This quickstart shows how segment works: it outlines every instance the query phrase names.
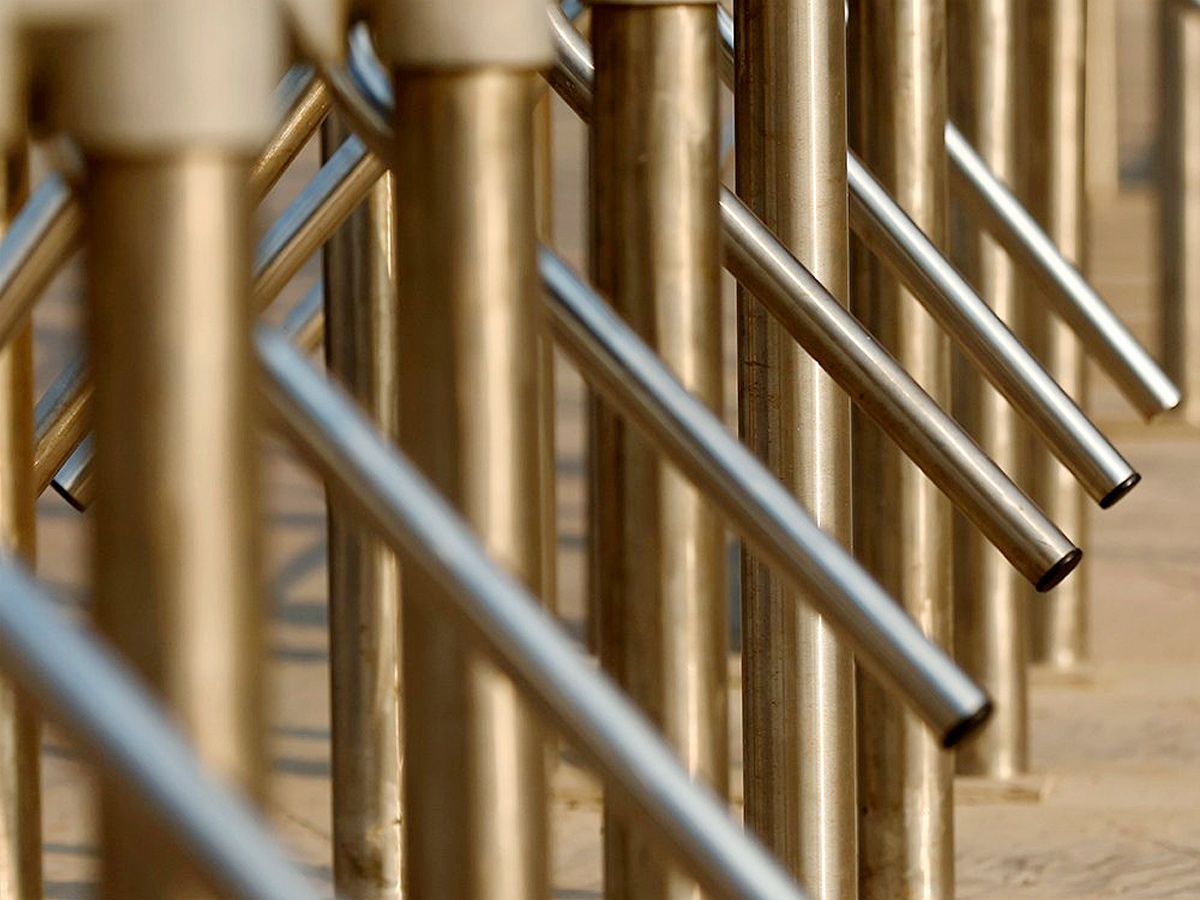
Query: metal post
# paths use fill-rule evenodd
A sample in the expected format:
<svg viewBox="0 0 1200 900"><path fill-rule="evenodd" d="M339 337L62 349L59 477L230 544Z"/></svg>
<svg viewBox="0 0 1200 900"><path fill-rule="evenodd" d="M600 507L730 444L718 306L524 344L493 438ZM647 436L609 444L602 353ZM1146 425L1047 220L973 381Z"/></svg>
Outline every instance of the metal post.
<svg viewBox="0 0 1200 900"><path fill-rule="evenodd" d="M41 863L42 849L40 786L40 729L38 713L9 683L0 684L0 897L4 900L40 900L42 893ZM35 493L33 482L33 339L32 324L28 315L16 336L0 350L0 554L20 556L32 566L36 553ZM0 199L5 227L11 222L27 195L28 179L27 157L23 148L6 153L0 173Z"/></svg>
<svg viewBox="0 0 1200 900"><path fill-rule="evenodd" d="M402 750L399 669L400 575L397 557L378 537L339 507L333 494L329 504L329 590L334 882L336 894L346 900L399 900L401 893ZM399 349L397 345L398 313L393 276L393 181L387 174L376 183L365 202L326 244L323 256L326 316L325 345L327 368L367 412L383 434L394 440L397 434ZM347 132L338 120L328 120L322 131L323 154L327 157L340 146Z"/></svg>
<svg viewBox="0 0 1200 900"><path fill-rule="evenodd" d="M1119 71L1118 55L1120 42L1118 27L1118 0L1089 0L1086 25L1085 98L1085 158L1088 198L1110 198L1120 190L1119 129L1118 103Z"/></svg>
<svg viewBox="0 0 1200 900"><path fill-rule="evenodd" d="M945 0L859 0L849 5L850 143L900 205L936 244L945 244L946 170L942 136L947 113ZM859 682L860 842L860 895L866 900L901 897L911 900L948 900L954 894L952 760L917 719L895 705L871 679ZM952 638L950 518L948 507L930 483L860 415L854 416L855 543L857 555L933 640L947 647ZM878 267L856 255L850 302L856 315L936 400L949 401L949 357L947 340L908 293Z"/></svg>
<svg viewBox="0 0 1200 900"><path fill-rule="evenodd" d="M1161 179L1161 264L1162 284L1160 333L1164 367L1185 393L1180 414L1191 425L1200 425L1200 313L1200 258L1195 251L1200 234L1200 171L1193 162L1200 133L1200 94L1195 87L1200 83L1200 5L1192 0L1163 0L1160 7L1160 48L1162 80L1159 146Z"/></svg>
<svg viewBox="0 0 1200 900"><path fill-rule="evenodd" d="M853 657L820 616L800 603L762 561L747 553L742 562L743 767L746 822L817 900L850 900L857 897L857 823L855 741L855 679ZM844 303L848 294L848 236L844 0L750 0L737 3L736 85L738 192L747 204L828 290ZM744 287L739 293L739 413L743 440L786 482L824 530L849 547L852 536L850 484L850 404L847 396Z"/></svg>
<svg viewBox="0 0 1200 900"><path fill-rule="evenodd" d="M536 336L538 326L533 121L538 69L549 60L548 28L541 0L459 0L450 20L443 14L449 5L395 0L378 8L381 49L394 70L396 193L396 276L399 306L400 445L479 534L484 546L510 572L538 593L542 569L539 485ZM406 569L402 663L406 817L420 826L405 829L406 895L416 900L492 898L499 900L535 900L548 896L547 805L544 743L540 728L515 687L437 607L444 588L417 569Z"/></svg>
<svg viewBox="0 0 1200 900"><path fill-rule="evenodd" d="M89 345L96 389L95 617L99 628L161 696L202 760L223 778L260 797L265 775L263 720L264 603L259 554L258 457L249 293L252 239L247 182L255 150L265 140L278 42L275 5L267 0L213 0L199 7L182 0L162 0L125 7L80 41L67 108L89 162L84 199L88 269ZM196 896L199 883L143 806L108 782L101 792L103 896L138 899ZM204 38L165 54L182 33Z"/></svg>
<svg viewBox="0 0 1200 900"><path fill-rule="evenodd" d="M1024 0L1026 17L1022 71L1027 79L1021 94L1025 120L1020 134L1025 153L1021 183L1025 203L1063 253L1076 266L1085 264L1084 141L1084 77L1086 0ZM1081 575L1033 605L1031 617L1031 658L1057 669L1074 669L1089 659L1087 572ZM1065 390L1082 405L1087 397L1086 360L1079 341L1066 325L1048 314L1039 295L1029 291L1022 313L1028 343ZM1081 544L1087 544L1087 500L1076 482L1054 458L1040 447L1029 447L1030 492L1056 521Z"/></svg>
<svg viewBox="0 0 1200 900"><path fill-rule="evenodd" d="M960 748L956 759L958 773L1006 778L1024 771L1027 765L1026 690L1028 587L1004 560L963 518L954 518L955 657L986 689L995 702L995 714L978 738ZM1016 148L1016 0L949 0L948 28L952 117L995 175L1011 184L1017 179ZM953 371L954 411L989 455L1006 471L1017 472L1022 432L1014 409L959 357ZM1007 253L959 208L954 220L953 247L956 265L972 280L981 295L1004 321L1014 323L1018 301L1017 272Z"/></svg>
<svg viewBox="0 0 1200 900"><path fill-rule="evenodd" d="M721 407L718 187L718 62L715 7L713 3L616 5L604 2L592 6L591 30L596 62L594 115L591 133L591 263L597 285L611 296L616 310L660 355L686 386L714 410ZM600 661L674 746L691 774L725 796L728 782L727 653L723 526L713 507L613 410L598 402L591 416L593 497L604 500L593 511L593 602L597 609ZM615 900L690 896L691 881L655 854L645 826L628 821L610 803L605 810L605 893Z"/></svg>
<svg viewBox="0 0 1200 900"><path fill-rule="evenodd" d="M539 328L537 337L539 422L538 426L539 492L541 507L539 518L542 528L542 549L541 600L553 611L557 612L557 560L558 538L557 495L556 388L553 337L546 328ZM540 242L553 245L553 93L546 84L539 84L539 95L534 114L534 156L537 228Z"/></svg>

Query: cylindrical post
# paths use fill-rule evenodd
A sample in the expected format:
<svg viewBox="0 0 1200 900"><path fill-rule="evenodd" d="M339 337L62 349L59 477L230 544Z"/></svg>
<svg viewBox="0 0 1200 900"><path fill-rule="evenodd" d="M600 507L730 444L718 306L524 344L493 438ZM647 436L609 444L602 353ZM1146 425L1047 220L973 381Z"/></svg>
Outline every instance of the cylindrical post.
<svg viewBox="0 0 1200 900"><path fill-rule="evenodd" d="M746 822L817 900L850 900L857 897L857 833L854 660L822 619L759 559L747 552L742 561L743 772ZM736 4L737 184L740 197L838 300L848 297L848 239L844 0L751 0ZM739 415L743 440L785 481L823 529L848 547L852 539L850 483L850 402L845 394L748 291L739 290Z"/></svg>
<svg viewBox="0 0 1200 900"><path fill-rule="evenodd" d="M1004 778L1024 771L1027 765L1026 690L1028 585L962 516L954 517L954 581L955 657L993 697L996 713L977 738L959 748L956 762L959 773ZM1016 0L950 0L948 28L952 117L996 175L1010 184L1016 181L1016 122L1019 97L1016 91ZM953 376L954 411L993 459L1007 472L1017 472L1023 432L1014 409L961 358L955 360ZM1016 318L1018 299L1017 272L1007 253L959 208L952 239L955 261L998 315L1010 326Z"/></svg>
<svg viewBox="0 0 1200 900"><path fill-rule="evenodd" d="M541 0L464 0L451 4L393 0L378 7L381 51L393 68L395 92L396 278L399 308L399 444L476 530L492 557L538 593L542 570L539 485L536 339L539 315L533 137L538 68L549 60L548 25ZM406 569L402 660L405 748L405 815L416 826L405 829L405 892L412 899L537 900L549 895L545 755L541 729L515 687L438 607L444 588L418 569Z"/></svg>
<svg viewBox="0 0 1200 900"><path fill-rule="evenodd" d="M1195 252L1200 238L1200 168L1196 164L1196 147L1200 145L1200 46L1200 5L1192 0L1163 0L1160 7L1161 106L1159 139L1161 183L1160 194L1161 224L1161 350L1166 371L1183 390L1184 397L1180 412L1188 423L1200 426L1200 256Z"/></svg>
<svg viewBox="0 0 1200 900"><path fill-rule="evenodd" d="M40 731L37 711L7 683L0 685L0 899L5 900L40 900L42 893L41 865L42 839L39 769ZM32 568L36 553L35 494L33 479L33 327L27 316L16 337L0 350L0 554L21 556ZM12 221L27 194L27 158L23 149L5 154L0 172L0 199L4 228Z"/></svg>
<svg viewBox="0 0 1200 900"><path fill-rule="evenodd" d="M399 900L401 893L401 794L402 760L399 667L400 572L395 554L368 528L339 508L336 493L329 504L329 590L334 884L336 894L346 900ZM323 257L326 316L325 345L327 368L367 412L383 434L394 440L397 434L399 353L396 293L392 275L394 247L393 221L394 191L390 174L379 179L365 202L326 244ZM328 120L321 134L326 157L340 146L347 133L340 121Z"/></svg>
<svg viewBox="0 0 1200 900"><path fill-rule="evenodd" d="M1027 78L1020 92L1025 119L1020 132L1024 156L1019 186L1025 203L1069 261L1081 268L1085 265L1084 140L1084 77L1086 0L1024 0L1023 57L1019 70ZM1059 670L1081 666L1090 656L1087 602L1088 572L1084 571L1031 606L1031 658ZM1030 290L1021 310L1027 342L1058 382L1081 405L1087 398L1087 361L1079 341L1067 326L1048 313L1042 298ZM1077 543L1087 546L1087 500L1076 481L1042 446L1029 446L1028 472L1032 496Z"/></svg>
<svg viewBox="0 0 1200 900"><path fill-rule="evenodd" d="M695 394L715 410L721 408L718 188L718 63L715 3L593 4L591 24L596 67L591 147L591 242L594 279L620 313ZM611 408L597 402L592 414L593 579L601 662L674 746L691 774L724 796L728 781L727 654L723 526L713 507ZM692 896L693 882L656 853L645 825L626 820L617 808L605 806L605 888L613 900Z"/></svg>
<svg viewBox="0 0 1200 900"><path fill-rule="evenodd" d="M538 378L539 494L541 502L542 551L541 598L551 610L558 611L557 594L557 559L558 537L557 494L556 387L553 337L545 327L537 329ZM553 108L554 96L548 85L541 84L534 114L534 161L537 228L540 242L553 245ZM544 311L539 304L539 315L544 317Z"/></svg>
<svg viewBox="0 0 1200 900"><path fill-rule="evenodd" d="M943 134L947 114L945 0L858 0L849 6L850 144L908 214L936 244L945 245L946 177ZM860 896L866 900L901 897L911 900L948 900L954 895L952 759L915 717L901 709L869 678L859 681ZM857 555L935 642L949 647L952 637L950 517L948 506L929 481L862 415L854 415L855 545ZM949 348L945 337L912 297L879 267L856 252L851 293L852 310L936 401L949 406Z"/></svg>
<svg viewBox="0 0 1200 900"><path fill-rule="evenodd" d="M262 795L265 771L263 723L264 600L260 564L255 372L250 333L251 218L247 184L255 149L265 141L279 49L277 9L269 0L213 0L205 4L161 0L124 7L77 43L68 113L89 161L84 200L88 271L89 354L96 387L95 617L100 630L159 694L210 769L253 796ZM196 896L202 884L142 806L110 782L101 794L103 896L128 900ZM181 34L198 38L184 48L176 45Z"/></svg>

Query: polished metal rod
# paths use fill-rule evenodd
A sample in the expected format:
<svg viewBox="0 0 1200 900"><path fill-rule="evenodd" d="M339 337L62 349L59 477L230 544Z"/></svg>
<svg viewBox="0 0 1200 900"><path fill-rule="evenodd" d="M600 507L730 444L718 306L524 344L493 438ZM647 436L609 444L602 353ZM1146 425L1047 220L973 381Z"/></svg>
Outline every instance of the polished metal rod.
<svg viewBox="0 0 1200 900"><path fill-rule="evenodd" d="M903 696L946 743L953 743L987 716L987 701L943 653L923 638L913 624L836 541L820 530L773 474L723 426L718 417L680 384L646 344L559 258L543 247L539 263L548 296L549 323L561 349L568 353L592 386L649 435L670 459L712 499L757 553L769 560L853 647L860 661Z"/></svg>
<svg viewBox="0 0 1200 900"><path fill-rule="evenodd" d="M255 279L252 296L256 309L264 309L277 295L332 232L347 218L385 170L375 155L367 153L361 142L353 137L345 141L260 240L255 257ZM38 402L35 414L35 471L37 492L44 491L90 429L92 386L84 361L78 360L67 367ZM67 481L90 485L87 459L78 459ZM89 501L87 486L77 495L63 481L59 488L70 493L73 505L86 506ZM19 299L30 305L37 295L26 293Z"/></svg>
<svg viewBox="0 0 1200 900"><path fill-rule="evenodd" d="M51 175L38 188L16 217L0 243L0 345L7 343L23 316L74 252L81 246L83 222L79 204L69 184L60 175ZM274 137L251 168L249 191L252 202L260 202L289 164L293 161L327 113L331 102L325 83L308 67L296 67L286 75L279 89L281 122Z"/></svg>
<svg viewBox="0 0 1200 900"><path fill-rule="evenodd" d="M708 790L691 781L675 755L645 719L607 677L594 669L583 653L521 584L489 559L478 539L416 469L379 437L366 419L279 334L260 328L257 342L268 402L287 434L351 506L368 519L405 559L420 565L444 590L447 609L470 637L476 640L600 773L605 782L688 867L690 872L717 895L758 900L801 900L805 895L758 843L746 834Z"/></svg>
<svg viewBox="0 0 1200 900"><path fill-rule="evenodd" d="M1140 477L1114 447L923 232L891 198L887 191L855 156L850 157L851 219L859 238L894 271L1003 396L1020 412L1102 509L1112 507L1140 481Z"/></svg>
<svg viewBox="0 0 1200 900"><path fill-rule="evenodd" d="M82 215L69 184L60 175L51 175L42 182L9 225L0 244L0 346L8 343L25 320L34 300L43 292L82 239Z"/></svg>
<svg viewBox="0 0 1200 900"><path fill-rule="evenodd" d="M778 317L790 334L812 353L866 414L873 418L918 466L1040 591L1050 590L1076 566L1080 553L895 360L778 242L771 233L727 192L723 192L726 266Z"/></svg>
<svg viewBox="0 0 1200 900"><path fill-rule="evenodd" d="M961 132L951 123L946 123L945 141L951 185L960 201L972 209L992 235L1036 281L1046 299L1080 339L1087 351L1146 420L1178 406L1182 397L1179 387L1175 384L1077 268L1067 258L1003 181L997 178Z"/></svg>
<svg viewBox="0 0 1200 900"><path fill-rule="evenodd" d="M1055 527L837 301L753 215L731 191L721 189L721 220L726 268L743 282L861 408L884 427L894 440L1039 590L1050 590L1077 566L1081 552ZM589 46L554 7L550 8L559 62L550 77L557 91L582 117L590 114L592 65ZM388 98L374 93L365 99L358 93L369 86L369 78L338 79L335 73L330 79L337 99L354 119L359 135L386 154L388 125L380 111L387 108ZM360 51L351 55L352 69L370 70Z"/></svg>
<svg viewBox="0 0 1200 900"><path fill-rule="evenodd" d="M945 141L951 189L979 216L989 231L1037 283L1058 314L1076 332L1090 354L1146 419L1176 407L1181 401L1180 390L1011 191L994 173L952 122L945 123ZM851 227L864 238L863 228L887 229L887 221L904 214L887 193L867 204L862 189L878 184L852 152L848 160L851 199L862 206ZM926 256L926 251L911 243L907 235L897 234L897 247L872 246L884 261L897 269L926 306L937 300L933 292L951 290L944 300L962 302L953 286L939 284L936 275L932 284L911 284L910 262L891 255L909 244L908 256ZM731 84L735 31L734 18L722 8L718 13L727 81ZM957 340L958 332L947 323L942 323Z"/></svg>
<svg viewBox="0 0 1200 900"><path fill-rule="evenodd" d="M1138 474L1053 379L872 174L852 151L847 158L847 175L850 194L851 225L858 236L912 290L913 294L1004 397L1021 413L1103 509L1114 505L1140 481ZM721 30L726 42L734 39L733 25ZM725 42L722 50L731 55L734 45Z"/></svg>
<svg viewBox="0 0 1200 900"><path fill-rule="evenodd" d="M251 806L201 766L192 750L169 722L167 713L112 651L61 618L53 601L19 562L0 559L0 664L6 674L38 701L38 706L104 764L105 774L144 802L144 808L206 874L211 883L239 900L317 900L321 895L298 872Z"/></svg>

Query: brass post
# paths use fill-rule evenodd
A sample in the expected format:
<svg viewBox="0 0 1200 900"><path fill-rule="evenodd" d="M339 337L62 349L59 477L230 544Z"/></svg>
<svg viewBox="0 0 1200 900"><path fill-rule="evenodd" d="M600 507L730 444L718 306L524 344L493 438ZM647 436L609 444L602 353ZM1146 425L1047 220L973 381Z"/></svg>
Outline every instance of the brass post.
<svg viewBox="0 0 1200 900"><path fill-rule="evenodd" d="M591 146L591 239L593 280L612 300L615 308L693 392L713 409L721 409L718 195L718 57L715 3L614 5L606 2L592 6L591 30L596 71ZM591 559L601 663L672 743L691 774L725 796L728 777L727 651L723 528L720 518L698 492L608 407L596 401L592 408L593 554ZM644 826L626 820L616 808L605 805L605 894L614 900L695 896L696 885L658 852Z"/></svg>
<svg viewBox="0 0 1200 900"><path fill-rule="evenodd" d="M369 529L340 509L336 493L329 502L329 586L334 884L337 895L348 900L399 900L401 893L402 749L399 669L400 577L397 556ZM324 247L325 345L327 369L370 415L383 434L395 440L398 430L398 312L393 274L395 194L391 175L385 175L375 184L364 204L348 219ZM336 151L348 134L341 122L331 118L322 129L322 147L325 157Z"/></svg>
<svg viewBox="0 0 1200 900"><path fill-rule="evenodd" d="M751 554L742 559L743 764L746 822L817 900L854 900L857 896L857 774L855 756L855 679L853 658L823 620ZM737 3L736 84L738 194L808 269L844 304L848 297L848 234L846 138L846 38L843 0L749 0ZM847 547L852 541L850 481L850 403L847 396L746 291L739 291L739 415L743 439L789 486L821 527Z"/></svg>
<svg viewBox="0 0 1200 900"><path fill-rule="evenodd" d="M859 0L851 3L848 35L850 144L910 216L936 244L944 245L946 226L946 170L943 135L947 115L945 0ZM864 899L949 900L954 894L952 759L918 720L885 695L877 684L865 677L859 680L860 896ZM855 553L934 641L948 648L952 639L952 570L949 507L933 486L863 415L853 416ZM855 251L850 305L858 318L944 408L949 402L949 342L912 296L878 265Z"/></svg>
<svg viewBox="0 0 1200 900"><path fill-rule="evenodd" d="M1026 691L1029 586L963 516L954 516L954 586L955 658L994 699L995 713L980 735L957 750L957 769L959 773L1004 778L1026 771L1028 750ZM1011 185L1018 177L1016 154L1017 94L1017 0L950 0L948 28L952 119L997 176ZM953 373L953 412L1003 470L1014 474L1019 468L1023 430L1017 413L1005 399L980 377L964 358L957 357ZM952 245L955 262L997 314L1011 326L1016 320L1019 299L1017 270L1006 252L962 209L956 209Z"/></svg>

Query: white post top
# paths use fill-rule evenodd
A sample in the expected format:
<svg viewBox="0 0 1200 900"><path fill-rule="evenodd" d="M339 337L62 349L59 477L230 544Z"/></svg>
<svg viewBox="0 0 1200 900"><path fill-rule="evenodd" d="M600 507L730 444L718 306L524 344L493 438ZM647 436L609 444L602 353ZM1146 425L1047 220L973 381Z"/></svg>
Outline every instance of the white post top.
<svg viewBox="0 0 1200 900"><path fill-rule="evenodd" d="M389 66L442 69L487 66L500 66L535 69L548 66L554 57L545 0L371 0L370 7L381 58Z"/></svg>

